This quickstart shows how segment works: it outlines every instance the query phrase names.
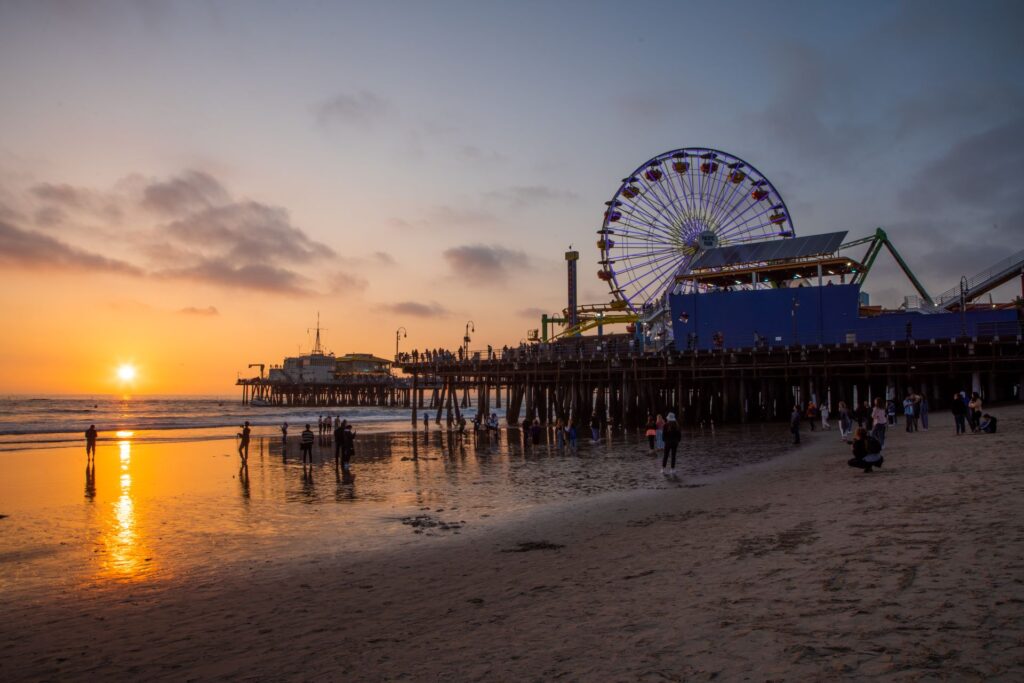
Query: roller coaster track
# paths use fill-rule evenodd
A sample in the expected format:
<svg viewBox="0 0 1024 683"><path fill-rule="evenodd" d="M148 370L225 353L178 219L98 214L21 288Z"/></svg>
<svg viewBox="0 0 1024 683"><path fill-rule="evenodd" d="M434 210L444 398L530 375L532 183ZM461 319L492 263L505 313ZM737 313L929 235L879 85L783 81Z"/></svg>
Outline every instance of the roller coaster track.
<svg viewBox="0 0 1024 683"><path fill-rule="evenodd" d="M1018 276L1024 276L1024 249L1000 261L987 269L967 279L960 284L940 294L932 300L937 309L955 310L959 308L962 300L965 304L985 294Z"/></svg>

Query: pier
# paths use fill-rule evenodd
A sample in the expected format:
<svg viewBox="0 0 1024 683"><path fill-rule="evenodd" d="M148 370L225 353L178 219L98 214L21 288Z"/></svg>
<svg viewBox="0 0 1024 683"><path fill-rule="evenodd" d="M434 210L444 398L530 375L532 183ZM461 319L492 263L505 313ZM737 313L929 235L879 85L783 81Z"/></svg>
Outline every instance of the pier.
<svg viewBox="0 0 1024 683"><path fill-rule="evenodd" d="M599 348L592 336L583 343L567 342L469 354L467 361L450 358L429 361L404 357L395 365L412 377L412 421L418 420L418 410L428 410L438 424L444 412L458 418L459 408L474 404L480 414L505 404L508 425L539 419L543 424L573 418L579 426L587 424L595 413L600 420L629 428L641 426L649 415L675 411L681 423L739 423L788 419L794 404L846 401L849 405L876 397L901 399L910 388L927 397L933 410L947 408L954 393L963 390L984 393L986 402L1020 400L1024 374L1024 334L1019 323L982 336L942 339L894 339L887 342L682 350L668 349L654 353L631 352L626 335L604 336Z"/></svg>

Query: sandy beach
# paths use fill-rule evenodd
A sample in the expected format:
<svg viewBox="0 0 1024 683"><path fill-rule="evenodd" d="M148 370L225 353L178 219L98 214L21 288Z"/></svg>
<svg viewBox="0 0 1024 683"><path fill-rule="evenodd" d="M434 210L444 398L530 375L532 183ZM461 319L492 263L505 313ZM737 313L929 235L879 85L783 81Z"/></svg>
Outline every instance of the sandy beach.
<svg viewBox="0 0 1024 683"><path fill-rule="evenodd" d="M456 535L439 530L425 542L379 552L284 562L268 561L158 584L125 584L107 592L63 592L0 603L0 678L7 681L131 679L202 680L811 680L876 677L889 680L1020 680L1024 675L1024 505L1021 501L1024 408L999 407L1000 434L955 436L949 415L933 413L930 431L911 434L890 427L884 468L868 475L847 467L848 449L835 431L804 433L805 446L791 454L704 481L661 490L615 492L541 506L481 533Z"/></svg>

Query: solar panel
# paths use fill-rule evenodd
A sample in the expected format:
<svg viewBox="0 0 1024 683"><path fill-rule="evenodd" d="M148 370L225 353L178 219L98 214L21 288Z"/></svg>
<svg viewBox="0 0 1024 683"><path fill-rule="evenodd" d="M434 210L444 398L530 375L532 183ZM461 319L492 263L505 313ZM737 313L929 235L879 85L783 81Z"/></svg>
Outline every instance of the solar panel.
<svg viewBox="0 0 1024 683"><path fill-rule="evenodd" d="M691 265L691 270L731 266L746 263L755 263L800 258L833 253L838 249L847 235L847 231L807 236L720 247L705 251L698 256Z"/></svg>

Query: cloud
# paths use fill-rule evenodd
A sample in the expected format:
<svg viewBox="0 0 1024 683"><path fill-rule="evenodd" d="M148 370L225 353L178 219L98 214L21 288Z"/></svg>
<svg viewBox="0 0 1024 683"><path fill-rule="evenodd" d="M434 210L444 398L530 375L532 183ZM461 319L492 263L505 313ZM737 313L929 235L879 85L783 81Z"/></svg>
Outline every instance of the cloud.
<svg viewBox="0 0 1024 683"><path fill-rule="evenodd" d="M43 203L45 208L51 209L51 213L43 215L44 221L50 220L50 225L56 224L52 220L59 217L62 221L66 212L84 213L113 222L119 222L123 215L123 210L117 197L90 189L76 187L66 184L39 183L30 188L29 193Z"/></svg>
<svg viewBox="0 0 1024 683"><path fill-rule="evenodd" d="M386 266L395 265L396 261L392 255L386 252L380 251L376 251L371 254L371 260L377 265Z"/></svg>
<svg viewBox="0 0 1024 683"><path fill-rule="evenodd" d="M414 219L407 219L395 217L388 219L388 224L392 227L402 230L422 229L471 228L491 227L499 223L498 219L494 214L487 211L470 208L462 208L449 205L436 205L423 211L419 217Z"/></svg>
<svg viewBox="0 0 1024 683"><path fill-rule="evenodd" d="M265 264L250 264L238 266L221 259L203 259L200 263L189 267L163 270L155 274L160 277L174 279L183 279L203 283L242 289L249 289L279 294L308 295L313 294L306 285L307 279L290 270Z"/></svg>
<svg viewBox="0 0 1024 683"><path fill-rule="evenodd" d="M1024 209L1024 203L1019 187L1020 179L1024 174L1024 124L1024 117L964 138L952 146L943 156L924 167L910 187L902 193L901 198L908 207L917 210L925 210L940 206L957 206L988 210L1011 209Z"/></svg>
<svg viewBox="0 0 1024 683"><path fill-rule="evenodd" d="M511 205L534 204L552 202L566 202L578 199L578 194L571 191L558 189L543 185L531 185L527 186L517 186L486 192L485 198L501 201Z"/></svg>
<svg viewBox="0 0 1024 683"><path fill-rule="evenodd" d="M142 204L145 208L161 213L177 216L187 212L204 209L228 203L229 195L221 183L207 173L201 171L189 170L167 180L150 183L143 190Z"/></svg>
<svg viewBox="0 0 1024 683"><path fill-rule="evenodd" d="M445 317L450 315L450 311L436 302L431 302L427 304L410 301L405 301L392 304L387 304L383 306L384 309L396 314L418 317Z"/></svg>
<svg viewBox="0 0 1024 683"><path fill-rule="evenodd" d="M320 125L327 126L334 124L341 124L364 128L368 128L389 115L391 107L388 101L372 92L365 90L361 90L353 93L341 93L314 106L315 117Z"/></svg>
<svg viewBox="0 0 1024 683"><path fill-rule="evenodd" d="M479 284L500 284L506 280L511 270L528 267L528 259L525 253L499 246L469 245L444 250L443 255L455 277Z"/></svg>
<svg viewBox="0 0 1024 683"><path fill-rule="evenodd" d="M287 211L282 208L268 206L251 200L203 209L165 225L162 232L179 241L216 249L219 258L251 265L268 261L278 262L305 263L318 258L333 256L335 252L325 245L311 239L302 231L291 225Z"/></svg>
<svg viewBox="0 0 1024 683"><path fill-rule="evenodd" d="M26 231L7 223L0 222L0 263L21 268L53 268L71 270L95 271L134 275L142 275L142 270L131 264L99 255L70 245L49 236L31 231Z"/></svg>
<svg viewBox="0 0 1024 683"><path fill-rule="evenodd" d="M364 291L368 286L368 281L362 277L344 272L338 272L331 276L329 283L331 294L344 294Z"/></svg>
<svg viewBox="0 0 1024 683"><path fill-rule="evenodd" d="M463 160L477 163L498 164L504 164L508 159L505 155L490 149L484 149L472 144L459 144L454 146L455 155Z"/></svg>
<svg viewBox="0 0 1024 683"><path fill-rule="evenodd" d="M191 306L180 309L176 312L180 314L192 316L202 316L206 317L213 316L218 316L219 312L217 308L211 305L206 307L200 308Z"/></svg>

